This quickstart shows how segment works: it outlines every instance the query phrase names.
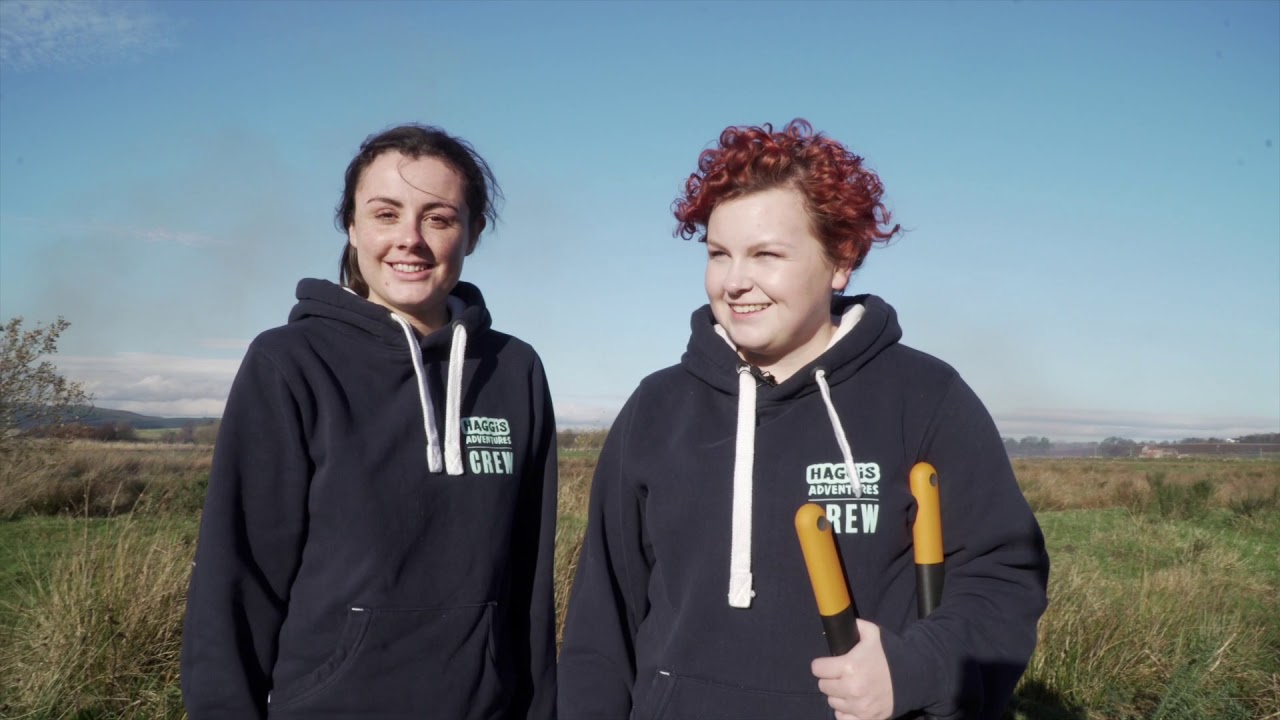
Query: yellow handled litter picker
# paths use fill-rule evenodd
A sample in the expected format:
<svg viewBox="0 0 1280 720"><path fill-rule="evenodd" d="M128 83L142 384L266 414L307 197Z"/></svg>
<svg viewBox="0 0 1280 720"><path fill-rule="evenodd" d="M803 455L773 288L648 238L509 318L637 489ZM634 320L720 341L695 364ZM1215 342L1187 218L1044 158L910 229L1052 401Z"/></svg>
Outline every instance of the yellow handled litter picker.
<svg viewBox="0 0 1280 720"><path fill-rule="evenodd" d="M941 601L944 579L944 564L939 486L937 471L930 463L920 462L913 466L909 478L911 492L917 502L917 513L912 529L917 581L918 614L921 619L933 612Z"/></svg>
<svg viewBox="0 0 1280 720"><path fill-rule="evenodd" d="M814 503L807 503L799 508L795 516L795 525L831 655L843 655L853 648L860 639L856 624L857 614L838 555L832 528L822 507ZM917 503L917 513L912 529L917 581L918 613L920 618L926 618L941 602L944 578L944 556L942 539L940 497L937 471L930 463L920 462L913 466L909 475L910 490Z"/></svg>
<svg viewBox="0 0 1280 720"><path fill-rule="evenodd" d="M837 552L832 528L822 507L813 503L807 503L798 510L795 517L795 526L817 604L831 656L843 655L853 648L860 639L856 624L857 614Z"/></svg>
<svg viewBox="0 0 1280 720"><path fill-rule="evenodd" d="M859 640L856 624L857 615L836 549L833 531L821 506L808 502L798 510L795 517L795 524L831 654L840 656L852 648ZM910 490L917 503L917 513L912 528L917 584L917 604L919 617L924 618L934 611L941 601L945 575L941 520L940 496L937 471L930 463L920 462L913 466L909 475Z"/></svg>

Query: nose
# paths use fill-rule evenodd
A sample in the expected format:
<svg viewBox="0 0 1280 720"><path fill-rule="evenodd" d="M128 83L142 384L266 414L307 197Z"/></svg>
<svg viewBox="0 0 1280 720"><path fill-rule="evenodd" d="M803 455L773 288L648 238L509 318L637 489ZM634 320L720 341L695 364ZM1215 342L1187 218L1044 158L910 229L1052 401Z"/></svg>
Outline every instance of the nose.
<svg viewBox="0 0 1280 720"><path fill-rule="evenodd" d="M425 247L426 243L424 235L419 224L415 222L409 222L400 235L400 240L399 244L401 248Z"/></svg>
<svg viewBox="0 0 1280 720"><path fill-rule="evenodd" d="M746 262L734 261L728 264L723 281L725 291L732 296L740 295L754 287Z"/></svg>

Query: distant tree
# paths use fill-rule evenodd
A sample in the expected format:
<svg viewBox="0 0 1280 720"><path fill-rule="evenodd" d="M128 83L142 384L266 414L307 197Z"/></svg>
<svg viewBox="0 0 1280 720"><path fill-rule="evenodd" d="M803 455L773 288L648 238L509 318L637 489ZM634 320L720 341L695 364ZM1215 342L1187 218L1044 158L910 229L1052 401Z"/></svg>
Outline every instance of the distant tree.
<svg viewBox="0 0 1280 720"><path fill-rule="evenodd" d="M1138 445L1135 441L1125 438L1113 436L1105 439L1098 446L1099 454L1104 457L1132 457L1136 455L1138 450Z"/></svg>
<svg viewBox="0 0 1280 720"><path fill-rule="evenodd" d="M220 420L213 420L215 421L202 423L194 429L194 443L202 445L214 445L220 425Z"/></svg>
<svg viewBox="0 0 1280 720"><path fill-rule="evenodd" d="M557 436L557 443L559 448L570 448L574 446L578 434L573 430L567 429L558 431Z"/></svg>
<svg viewBox="0 0 1280 720"><path fill-rule="evenodd" d="M59 337L71 324L61 317L49 325L23 330L23 317L14 317L5 324L0 355L0 458L9 458L21 449L25 440L23 431L27 428L40 427L52 430L77 421L88 411L91 398L79 383L65 379L47 358L56 354Z"/></svg>
<svg viewBox="0 0 1280 720"><path fill-rule="evenodd" d="M1236 438L1237 442L1244 443L1280 443L1280 433L1262 433L1256 434L1244 435Z"/></svg>
<svg viewBox="0 0 1280 720"><path fill-rule="evenodd" d="M137 440L137 436L135 428L129 423L125 422L107 422L98 426L92 436L95 439L106 442L131 441Z"/></svg>
<svg viewBox="0 0 1280 720"><path fill-rule="evenodd" d="M1042 456L1048 454L1052 446L1051 442L1047 437L1029 436L1024 436L1018 443L1018 449L1020 454Z"/></svg>

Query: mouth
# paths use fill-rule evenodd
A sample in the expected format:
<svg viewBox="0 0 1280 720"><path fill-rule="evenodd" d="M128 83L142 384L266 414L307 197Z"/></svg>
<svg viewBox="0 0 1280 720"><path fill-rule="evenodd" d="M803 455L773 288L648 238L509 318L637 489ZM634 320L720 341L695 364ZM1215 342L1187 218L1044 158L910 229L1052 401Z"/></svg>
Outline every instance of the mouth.
<svg viewBox="0 0 1280 720"><path fill-rule="evenodd" d="M730 304L729 307L735 315L748 315L760 312L771 306L771 303L762 303L758 304Z"/></svg>
<svg viewBox="0 0 1280 720"><path fill-rule="evenodd" d="M397 262L388 264L395 272L406 274L415 274L424 272L434 267L426 263L413 263Z"/></svg>

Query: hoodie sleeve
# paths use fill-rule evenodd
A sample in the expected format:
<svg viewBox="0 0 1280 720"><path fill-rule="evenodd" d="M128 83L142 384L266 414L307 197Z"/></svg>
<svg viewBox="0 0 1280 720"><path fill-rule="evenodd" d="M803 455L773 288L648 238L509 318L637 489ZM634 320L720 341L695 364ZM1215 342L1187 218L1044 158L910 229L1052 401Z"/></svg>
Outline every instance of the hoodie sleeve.
<svg viewBox="0 0 1280 720"><path fill-rule="evenodd" d="M588 512L587 527L568 610L560 659L559 690L559 716L561 720L592 720L629 717L632 709L632 689L635 679L635 638L639 625L648 612L647 588L651 566L644 535L643 500L627 479L623 462L635 396L620 413L607 437L594 474Z"/></svg>
<svg viewBox="0 0 1280 720"><path fill-rule="evenodd" d="M298 404L275 364L255 343L249 350L233 384L219 430L188 594L181 657L181 687L190 720L236 720L266 717L266 706L277 649L277 638L287 604L289 588L299 563L305 527L305 506L310 470Z"/></svg>
<svg viewBox="0 0 1280 720"><path fill-rule="evenodd" d="M1025 668L1036 644L1037 622L1047 605L1046 588L1049 564L1041 531L1020 490L995 425L978 398L962 380L954 378L924 438L919 459L932 463L938 472L941 497L945 576L942 602L927 619L911 624L900 636L882 630L882 641L892 676L895 716L921 709L939 720L999 718Z"/></svg>
<svg viewBox="0 0 1280 720"><path fill-rule="evenodd" d="M520 715L531 720L553 720L555 716L556 688L554 556L556 527L558 477L556 427L552 402L543 367L536 359L530 382L535 421L533 432L535 444L527 473L522 483L520 509L514 534L513 565L515 569L514 595L511 608L522 616L515 619L515 624L528 634L528 676L522 677L513 703Z"/></svg>

